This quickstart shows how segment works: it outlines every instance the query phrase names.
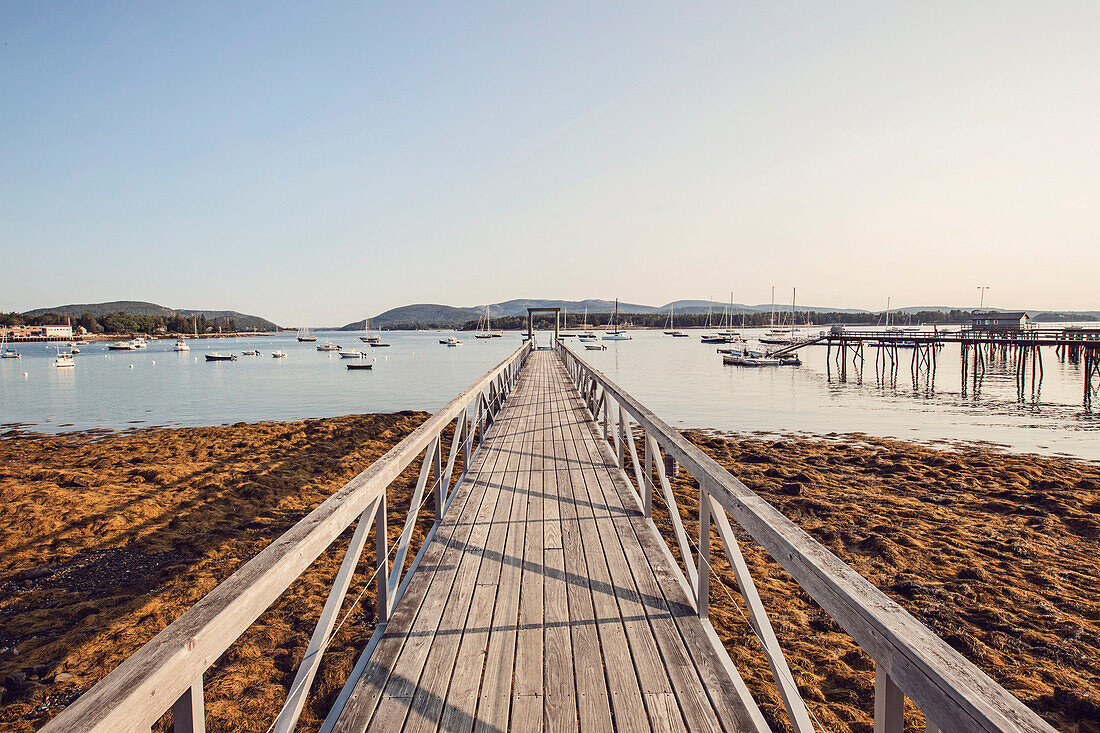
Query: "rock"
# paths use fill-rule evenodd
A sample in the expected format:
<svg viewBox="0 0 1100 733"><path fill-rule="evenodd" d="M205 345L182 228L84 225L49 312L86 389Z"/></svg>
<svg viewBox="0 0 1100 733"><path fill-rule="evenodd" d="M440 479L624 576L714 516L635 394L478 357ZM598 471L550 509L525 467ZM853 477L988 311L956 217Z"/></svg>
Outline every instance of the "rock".
<svg viewBox="0 0 1100 733"><path fill-rule="evenodd" d="M780 490L782 494L792 496L799 496L803 494L803 488L802 484L795 482L787 482L782 485L781 490Z"/></svg>
<svg viewBox="0 0 1100 733"><path fill-rule="evenodd" d="M30 580L34 580L49 576L56 572L58 566L50 565L46 565L22 571L11 576L10 580L16 582Z"/></svg>
<svg viewBox="0 0 1100 733"><path fill-rule="evenodd" d="M9 689L19 689L27 685L27 675L23 672L17 672L8 675L5 681L5 686Z"/></svg>
<svg viewBox="0 0 1100 733"><path fill-rule="evenodd" d="M73 675L69 673L62 672L55 675L54 678L54 684L63 684L68 682L73 679Z"/></svg>

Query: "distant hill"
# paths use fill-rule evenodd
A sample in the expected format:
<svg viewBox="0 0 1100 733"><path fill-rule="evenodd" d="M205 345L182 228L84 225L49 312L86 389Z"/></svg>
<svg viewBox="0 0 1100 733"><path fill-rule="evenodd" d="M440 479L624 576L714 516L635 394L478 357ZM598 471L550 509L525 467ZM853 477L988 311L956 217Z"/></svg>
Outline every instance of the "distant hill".
<svg viewBox="0 0 1100 733"><path fill-rule="evenodd" d="M413 304L392 309L371 318L372 327L437 328L453 326L477 319L480 311L472 308L459 308L445 305L431 304ZM338 330L360 330L364 328L364 321L360 320L345 325Z"/></svg>
<svg viewBox="0 0 1100 733"><path fill-rule="evenodd" d="M209 320L224 318L233 318L238 330L252 330L265 331L276 330L278 326L262 317L224 310L186 309L173 309L153 303L138 301L112 301L102 303L72 304L32 310L25 313L29 316L39 316L50 314L78 318L85 313L90 313L98 318L113 313L121 312L136 316L160 316L169 318L176 315L185 316L203 315Z"/></svg>
<svg viewBox="0 0 1100 733"><path fill-rule="evenodd" d="M670 308L674 307L677 314L704 314L709 310L713 313L720 313L730 306L729 302L698 300L678 300L656 308L649 312L669 313ZM747 304L735 302L732 309L736 312L767 312L773 308L778 313L790 310L790 303L760 304ZM838 313L871 313L862 309L846 309L829 307L811 306L797 304L797 311L803 312Z"/></svg>
<svg viewBox="0 0 1100 733"><path fill-rule="evenodd" d="M515 316L527 316L527 308L554 307L562 308L573 314L582 314L586 309L591 313L609 313L613 311L616 303L612 300L591 299L576 301L557 300L547 299L517 299L489 305L489 313L491 318ZM650 313L657 312L656 308L652 306L620 302L619 307L620 312L639 313ZM483 314L485 306L481 305L472 308L478 315Z"/></svg>
<svg viewBox="0 0 1100 733"><path fill-rule="evenodd" d="M83 304L72 304L26 311L26 315L35 316L50 314L56 314L64 316L78 317L87 312L98 317L113 313L122 312L138 316L161 316L170 317L176 314L172 309L152 303L137 301L112 301L110 302Z"/></svg>
<svg viewBox="0 0 1100 733"><path fill-rule="evenodd" d="M372 326L392 328L447 328L461 326L477 320L483 316L486 306L456 307L438 304L413 304L392 309L372 318ZM494 319L525 317L528 307L559 307L578 317L586 311L593 315L605 315L614 311L614 300L588 299L575 301L550 299L515 299L488 305L489 315ZM619 309L623 315L647 315L668 313L672 307L678 315L702 315L709 310L718 316L729 306L728 302L700 300L679 300L659 306L620 302ZM1029 310L1035 320L1049 321L1100 320L1100 312L1056 312ZM797 304L796 309L800 312L864 315L872 320L881 314L882 310L851 309ZM774 307L777 315L789 312L791 303L747 304L734 302L733 312L766 313ZM948 313L955 311L969 312L972 308L939 306L895 307L892 313L905 314L933 311ZM361 330L365 321L360 320L343 326L341 330ZM1005 309L988 308L994 311Z"/></svg>

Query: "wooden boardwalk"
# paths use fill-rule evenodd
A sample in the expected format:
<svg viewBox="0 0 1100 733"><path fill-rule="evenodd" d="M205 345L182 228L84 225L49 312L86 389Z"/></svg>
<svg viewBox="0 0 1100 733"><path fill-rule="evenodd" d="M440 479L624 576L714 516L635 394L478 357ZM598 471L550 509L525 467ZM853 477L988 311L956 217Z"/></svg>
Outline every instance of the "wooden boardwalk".
<svg viewBox="0 0 1100 733"><path fill-rule="evenodd" d="M644 518L635 494L625 480L555 352L534 351L446 513L335 726L336 731L508 731L756 730L760 713L743 702L724 660L714 650L653 525Z"/></svg>

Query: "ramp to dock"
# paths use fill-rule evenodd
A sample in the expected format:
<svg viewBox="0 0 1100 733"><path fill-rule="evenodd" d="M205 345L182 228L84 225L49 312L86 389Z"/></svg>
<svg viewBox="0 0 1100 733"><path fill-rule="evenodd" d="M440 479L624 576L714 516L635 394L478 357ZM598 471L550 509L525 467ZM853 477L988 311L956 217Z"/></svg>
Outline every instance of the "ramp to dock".
<svg viewBox="0 0 1100 733"><path fill-rule="evenodd" d="M529 358L444 518L334 726L337 731L457 730L708 731L757 730L762 720L706 637L705 629L672 569L655 528L646 518L555 351L534 351Z"/></svg>

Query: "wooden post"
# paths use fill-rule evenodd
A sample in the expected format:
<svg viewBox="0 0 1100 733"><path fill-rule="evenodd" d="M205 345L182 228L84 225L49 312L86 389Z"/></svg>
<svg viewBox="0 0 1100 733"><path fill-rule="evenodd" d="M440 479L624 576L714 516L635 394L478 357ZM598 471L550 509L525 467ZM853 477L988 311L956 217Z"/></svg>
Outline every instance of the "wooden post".
<svg viewBox="0 0 1100 733"><path fill-rule="evenodd" d="M707 618L709 609L710 575L711 506L709 493L705 487L705 481L699 481L699 551L696 594L697 612L701 618Z"/></svg>
<svg viewBox="0 0 1100 733"><path fill-rule="evenodd" d="M678 465L671 453L666 453L663 458L664 470L666 476L671 480L677 477L679 469Z"/></svg>
<svg viewBox="0 0 1100 733"><path fill-rule="evenodd" d="M874 733L903 733L904 725L904 695L881 664L876 664L875 677L875 692Z"/></svg>
<svg viewBox="0 0 1100 733"><path fill-rule="evenodd" d="M386 514L386 498L384 492L378 505L374 523L376 534L376 561L375 565L377 573L376 584L376 612L377 620L380 624L388 621L390 613L389 590L388 544Z"/></svg>
<svg viewBox="0 0 1100 733"><path fill-rule="evenodd" d="M203 687L201 675L183 694L173 705L173 733L205 733L205 721Z"/></svg>

